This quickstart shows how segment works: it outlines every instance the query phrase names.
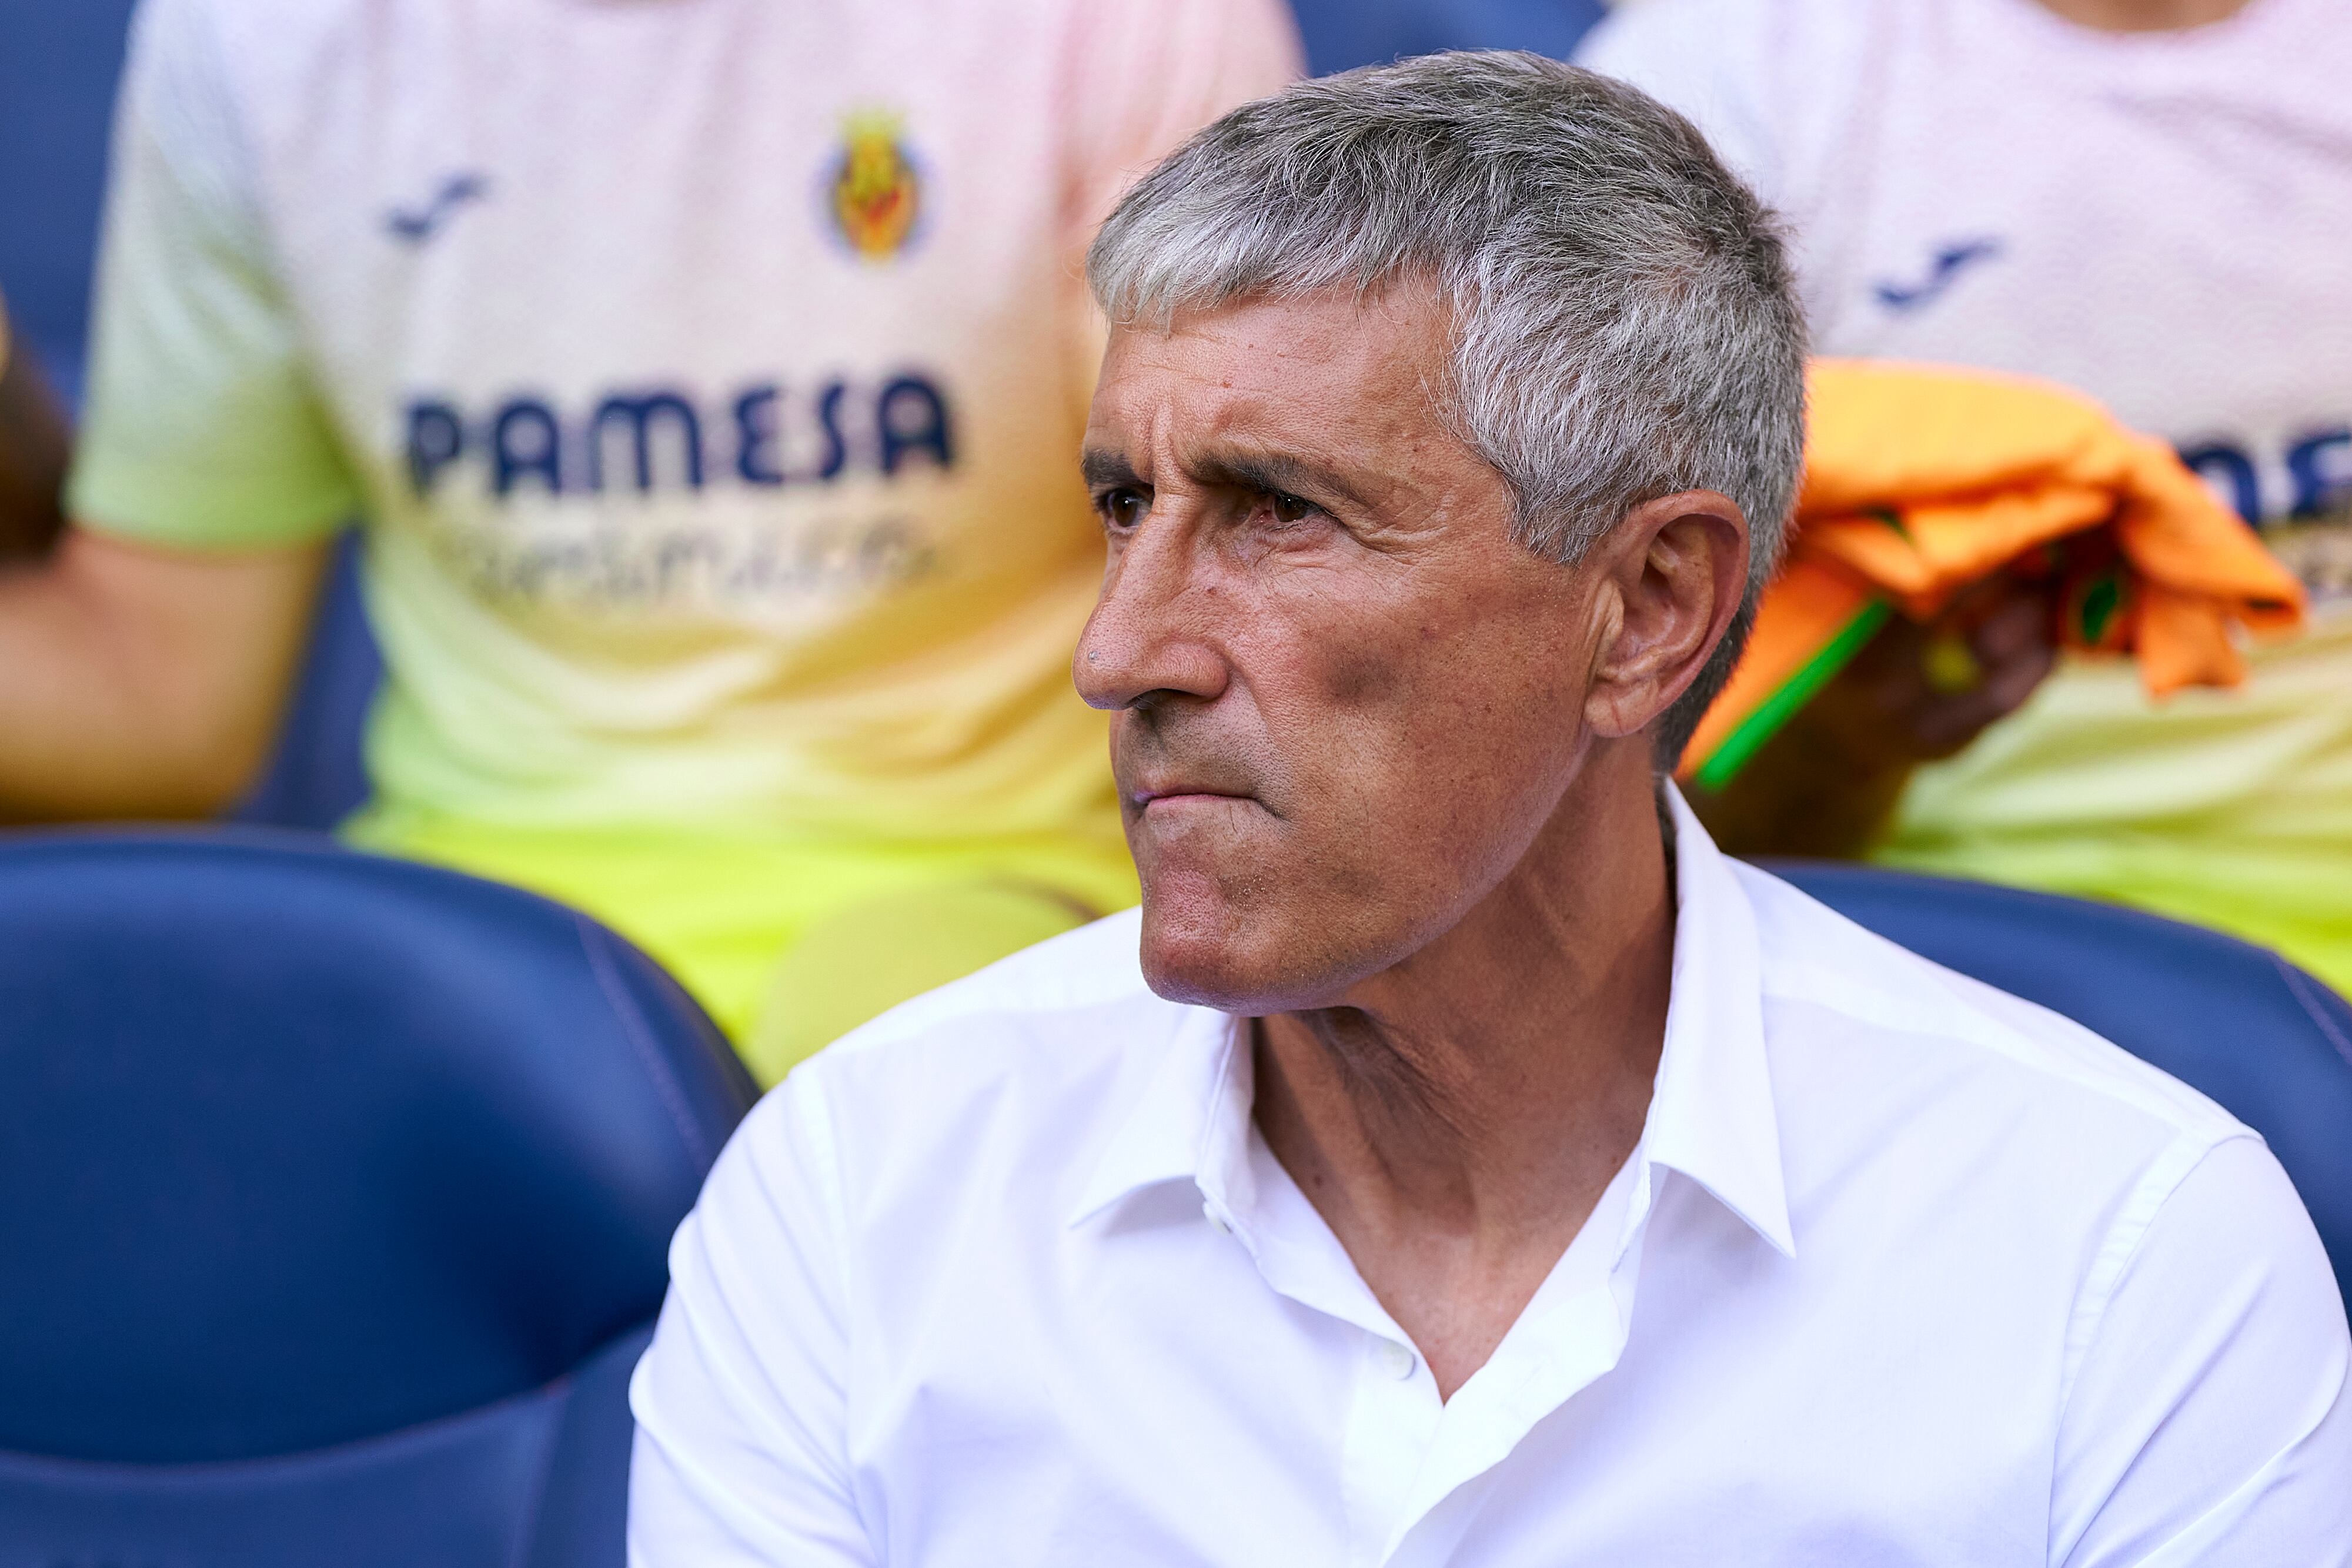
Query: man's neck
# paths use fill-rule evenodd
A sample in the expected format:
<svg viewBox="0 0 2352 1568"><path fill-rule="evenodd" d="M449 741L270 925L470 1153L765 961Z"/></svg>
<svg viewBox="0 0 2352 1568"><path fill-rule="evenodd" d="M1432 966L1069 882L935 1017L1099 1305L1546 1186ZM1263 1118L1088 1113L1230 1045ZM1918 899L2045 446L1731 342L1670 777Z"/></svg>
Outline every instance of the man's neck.
<svg viewBox="0 0 2352 1568"><path fill-rule="evenodd" d="M2251 0L2038 0L2044 8L2068 21L2095 30L2120 33L2179 31L2224 21L2244 8Z"/></svg>
<svg viewBox="0 0 2352 1568"><path fill-rule="evenodd" d="M1447 1397L1484 1363L1573 1238L1640 1136L1660 1053L1670 987L1675 910L1645 758L1622 752L1589 766L1517 868L1454 927L1406 961L1353 988L1340 1006L1263 1019L1256 1031L1256 1119L1269 1147L1328 1223L1376 1296L1423 1351Z"/></svg>

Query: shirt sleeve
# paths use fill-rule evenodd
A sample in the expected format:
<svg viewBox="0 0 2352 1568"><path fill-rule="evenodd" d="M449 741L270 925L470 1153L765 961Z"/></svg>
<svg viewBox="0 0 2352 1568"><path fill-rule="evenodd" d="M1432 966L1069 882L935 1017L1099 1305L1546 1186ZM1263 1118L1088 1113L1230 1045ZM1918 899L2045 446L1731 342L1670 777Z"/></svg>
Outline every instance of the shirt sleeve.
<svg viewBox="0 0 2352 1568"><path fill-rule="evenodd" d="M232 549L289 546L329 536L357 507L361 495L311 380L299 326L269 247L252 152L205 0L146 0L136 17L117 116L96 295L87 417L68 492L76 520L111 535L176 547Z"/></svg>
<svg viewBox="0 0 2352 1568"><path fill-rule="evenodd" d="M831 1127L812 1069L802 1068L757 1108L731 1141L671 1248L671 1286L651 1344L632 1378L632 1404L638 1426L632 1467L627 1548L630 1568L766 1568L776 1563L845 1568L878 1562L855 1501L846 1451L848 1312L842 1249L843 1216Z"/></svg>
<svg viewBox="0 0 2352 1568"><path fill-rule="evenodd" d="M2074 1378L2061 1424L2048 1560L2065 1568L2214 1568L2259 1563L2341 1568L2352 1563L2352 1396L2346 1384L2352 1355L2342 1302L2325 1250L2286 1176L2263 1144L2243 1136L2218 1145L2177 1185L2142 1232L2102 1301L2087 1302L2091 1333Z"/></svg>
<svg viewBox="0 0 2352 1568"><path fill-rule="evenodd" d="M1082 424L1102 353L1106 330L1084 279L1084 253L1123 193L1189 137L1237 106L1277 90L1303 74L1303 48L1286 0L1149 0L1128 4L1077 0L1071 10L1071 45L1064 72L1068 175L1062 194L1077 414Z"/></svg>

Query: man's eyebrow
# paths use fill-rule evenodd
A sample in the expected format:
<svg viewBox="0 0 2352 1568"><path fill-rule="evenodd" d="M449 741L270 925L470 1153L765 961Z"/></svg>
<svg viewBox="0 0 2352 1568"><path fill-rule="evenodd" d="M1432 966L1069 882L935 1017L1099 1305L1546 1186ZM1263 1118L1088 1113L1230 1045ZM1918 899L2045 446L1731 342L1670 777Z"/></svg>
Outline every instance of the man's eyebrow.
<svg viewBox="0 0 2352 1568"><path fill-rule="evenodd" d="M1294 494L1304 499L1334 498L1365 508L1371 505L1360 490L1335 471L1287 454L1265 452L1230 452L1202 456L1187 465L1191 472L1202 483L1226 487Z"/></svg>
<svg viewBox="0 0 2352 1568"><path fill-rule="evenodd" d="M1081 468L1084 482L1091 487L1131 486L1144 487L1139 476L1124 455L1100 448L1088 448L1082 453Z"/></svg>

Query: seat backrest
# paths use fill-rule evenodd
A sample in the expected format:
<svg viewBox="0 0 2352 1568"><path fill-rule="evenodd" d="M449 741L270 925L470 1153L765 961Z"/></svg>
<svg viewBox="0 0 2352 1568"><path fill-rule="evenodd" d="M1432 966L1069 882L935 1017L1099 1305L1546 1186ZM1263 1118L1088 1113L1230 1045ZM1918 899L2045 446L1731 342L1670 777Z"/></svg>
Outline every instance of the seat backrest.
<svg viewBox="0 0 2352 1568"><path fill-rule="evenodd" d="M362 754L367 718L383 678L383 659L365 612L359 570L361 538L357 529L347 529L338 541L313 612L307 653L299 678L284 710L272 755L250 790L232 811L232 821L249 824L330 831L365 802L371 789Z"/></svg>
<svg viewBox="0 0 2352 1568"><path fill-rule="evenodd" d="M653 962L584 916L517 890L297 835L218 830L189 834L41 834L0 841L0 1563L617 1564L629 1436L625 1382L664 1295L667 1243L753 1089L709 1019Z"/></svg>
<svg viewBox="0 0 2352 1568"><path fill-rule="evenodd" d="M1768 868L1853 920L1938 963L2062 1013L2202 1092L2262 1134L2298 1187L2335 1264L2339 1283L2352 1301L2352 1004L2277 955L2211 931L2124 908L1990 884L1921 876L1856 865L1781 861Z"/></svg>
<svg viewBox="0 0 2352 1568"><path fill-rule="evenodd" d="M1565 60L1586 33L1606 12L1601 0L1292 0L1310 70L1318 75L1449 49L1521 48Z"/></svg>
<svg viewBox="0 0 2352 1568"><path fill-rule="evenodd" d="M90 278L97 245L110 122L133 0L0 0L0 283L19 327L70 402L79 400Z"/></svg>

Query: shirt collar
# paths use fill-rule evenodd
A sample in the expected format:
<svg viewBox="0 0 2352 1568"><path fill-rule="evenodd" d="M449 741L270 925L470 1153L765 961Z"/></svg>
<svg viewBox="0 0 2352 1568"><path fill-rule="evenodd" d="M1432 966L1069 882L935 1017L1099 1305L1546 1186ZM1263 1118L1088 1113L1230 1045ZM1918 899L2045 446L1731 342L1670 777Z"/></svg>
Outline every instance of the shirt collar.
<svg viewBox="0 0 2352 1568"><path fill-rule="evenodd" d="M1099 1157L1068 1218L1075 1227L1131 1193L1159 1183L1181 1179L1198 1180L1211 1156L1210 1140L1247 1129L1249 1079L1244 1076L1237 1097L1232 1079L1235 1055L1244 1036L1237 1019L1208 1008L1163 1003L1172 1026L1159 1041L1156 1066L1140 1077L1141 1088L1117 1120L1116 1130Z"/></svg>
<svg viewBox="0 0 2352 1568"><path fill-rule="evenodd" d="M1760 956L1754 909L1733 868L1672 785L1663 786L1675 832L1677 918L1668 1018L1654 1095L1638 1158L1674 1169L1697 1183L1784 1256L1795 1255L1763 1021Z"/></svg>
<svg viewBox="0 0 2352 1568"><path fill-rule="evenodd" d="M1700 1186L1783 1255L1794 1254L1762 1019L1760 968L1754 911L1730 864L1671 785L1664 787L1675 832L1677 914L1669 1011L1655 1086L1636 1163L1675 1169ZM1253 1085L1242 1021L1208 1009L1171 1005L1171 1029L1159 1044L1159 1061L1123 1114L1068 1218L1075 1226L1145 1186L1181 1179L1222 1189L1244 1165ZM1647 1182L1628 1229L1644 1220L1653 1193Z"/></svg>

